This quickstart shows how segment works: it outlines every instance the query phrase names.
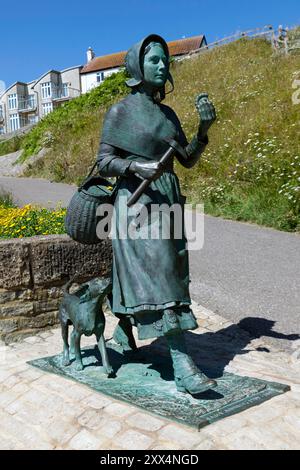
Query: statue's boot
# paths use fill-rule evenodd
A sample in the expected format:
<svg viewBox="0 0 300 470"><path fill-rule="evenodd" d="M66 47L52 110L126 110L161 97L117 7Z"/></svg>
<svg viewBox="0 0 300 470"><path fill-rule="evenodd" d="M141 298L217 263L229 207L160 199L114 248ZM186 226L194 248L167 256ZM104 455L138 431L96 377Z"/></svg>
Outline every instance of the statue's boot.
<svg viewBox="0 0 300 470"><path fill-rule="evenodd" d="M125 352L133 351L137 350L135 339L133 335L132 329L132 325L128 317L124 316L124 317L119 318L119 322L114 331L113 335L113 339L122 349Z"/></svg>
<svg viewBox="0 0 300 470"><path fill-rule="evenodd" d="M165 335L169 346L173 363L175 383L178 391L195 395L204 392L217 386L217 381L210 379L203 373L199 370L187 352L185 340L182 332L175 334L169 334Z"/></svg>
<svg viewBox="0 0 300 470"><path fill-rule="evenodd" d="M120 314L114 314L120 320L115 328L113 335L113 338L106 343L110 345L116 349L117 348L121 353L126 352L130 352L138 350L136 344L133 334L132 330L133 326L128 316ZM108 309L112 312L112 291L107 295L107 299L106 301Z"/></svg>

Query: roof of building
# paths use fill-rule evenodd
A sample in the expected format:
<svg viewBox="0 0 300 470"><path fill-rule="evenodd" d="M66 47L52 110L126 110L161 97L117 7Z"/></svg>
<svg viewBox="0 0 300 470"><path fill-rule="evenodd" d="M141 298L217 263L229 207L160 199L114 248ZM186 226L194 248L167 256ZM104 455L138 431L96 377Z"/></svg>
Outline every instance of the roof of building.
<svg viewBox="0 0 300 470"><path fill-rule="evenodd" d="M96 57L86 64L80 72L81 74L86 73L94 72L95 71L109 69L122 66L124 65L124 61L126 53L126 51L121 51L123 52L120 52L104 56Z"/></svg>
<svg viewBox="0 0 300 470"><path fill-rule="evenodd" d="M83 74L108 69L124 66L124 62L126 51L120 52L104 56L96 57L94 58L83 67L80 73ZM186 54L201 47L203 42L206 44L206 40L204 35L199 35L191 37L168 42L170 56L177 56L181 55Z"/></svg>
<svg viewBox="0 0 300 470"><path fill-rule="evenodd" d="M190 52L199 49L202 45L202 41L206 44L206 40L204 35L197 35L199 36L195 36L178 40L168 42L168 44L170 56L175 56L189 53Z"/></svg>
<svg viewBox="0 0 300 470"><path fill-rule="evenodd" d="M47 75L50 73L53 73L60 74L60 72L56 70L52 69L49 70L38 78L38 79L33 81L35 82L33 86L33 87L30 88L34 88L35 85Z"/></svg>
<svg viewBox="0 0 300 470"><path fill-rule="evenodd" d="M16 85L19 84L23 85L27 85L27 83L19 81L16 81L7 88L0 94L0 98L4 97L2 96L4 95L12 88Z"/></svg>
<svg viewBox="0 0 300 470"><path fill-rule="evenodd" d="M60 73L66 72L74 69L80 69L84 66L80 65L75 66L69 67L60 71Z"/></svg>

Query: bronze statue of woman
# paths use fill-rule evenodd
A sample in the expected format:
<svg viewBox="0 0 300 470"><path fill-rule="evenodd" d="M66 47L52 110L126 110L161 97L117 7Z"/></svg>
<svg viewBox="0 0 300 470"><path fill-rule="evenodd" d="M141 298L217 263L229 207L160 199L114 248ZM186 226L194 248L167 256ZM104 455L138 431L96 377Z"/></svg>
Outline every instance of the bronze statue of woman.
<svg viewBox="0 0 300 470"><path fill-rule="evenodd" d="M169 52L167 44L163 38L157 35L151 34L130 49L125 58L126 69L131 77L126 83L131 89L131 93L119 102L111 107L105 116L98 154L98 168L101 175L121 177L114 208L114 220L121 220L127 207L121 203L122 198L127 200L141 183L142 179L152 179L151 183L139 199L139 203L149 207L153 204L179 204L184 208L185 197L181 193L178 178L173 169L173 158L163 170L159 164L159 160L169 147L168 143L172 138L185 149L186 159L179 152L175 156L183 166L190 168L197 163L208 142L207 131L216 118L213 105L209 102L207 94L197 96L196 103L200 118L198 131L189 144L177 116L171 108L161 103L165 96L165 86L168 80L173 88L173 80L169 70ZM132 329L133 325L137 327L139 340L164 336L168 343L173 363L175 382L178 390L186 393L197 394L215 386L216 382L208 378L196 366L187 351L183 331L196 329L198 325L190 307L191 303L189 291L189 265L185 234L179 239L172 236L168 238L141 238L121 237L117 222L116 231L112 240L113 256L112 279L112 294L109 299L112 311L119 319L119 323L114 333L114 340L125 350L136 349ZM134 217L127 214L127 224L132 223ZM150 216L145 221L146 225L152 223ZM159 226L162 220L158 217L155 222Z"/></svg>

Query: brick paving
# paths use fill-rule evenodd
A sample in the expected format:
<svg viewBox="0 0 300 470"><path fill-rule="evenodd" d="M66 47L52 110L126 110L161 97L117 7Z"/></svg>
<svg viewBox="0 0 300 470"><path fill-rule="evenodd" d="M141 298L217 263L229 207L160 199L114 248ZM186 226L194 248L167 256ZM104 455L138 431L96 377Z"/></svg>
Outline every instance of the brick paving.
<svg viewBox="0 0 300 470"><path fill-rule="evenodd" d="M222 366L228 372L289 384L291 391L212 424L198 431L183 425L175 423L94 391L85 386L56 375L50 374L29 366L26 361L43 356L58 354L62 348L60 330L56 328L7 346L0 342L0 449L141 449L145 450L184 449L300 449L300 341L295 341L291 355L257 338L251 340L248 334L221 317L193 302L193 309L200 326L195 332L208 361L216 362L218 357L222 357ZM106 337L111 336L116 320L110 315L107 322ZM82 345L94 344L94 338L83 338ZM194 342L189 345L192 355L198 346ZM145 345L145 341L137 344Z"/></svg>

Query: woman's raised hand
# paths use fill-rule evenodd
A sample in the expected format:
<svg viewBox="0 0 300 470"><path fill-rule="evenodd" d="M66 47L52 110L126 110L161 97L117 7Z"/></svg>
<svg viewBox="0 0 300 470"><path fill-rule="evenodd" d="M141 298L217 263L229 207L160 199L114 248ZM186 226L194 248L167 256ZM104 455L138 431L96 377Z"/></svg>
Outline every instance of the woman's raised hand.
<svg viewBox="0 0 300 470"><path fill-rule="evenodd" d="M200 119L198 134L199 139L203 139L207 134L208 130L215 120L216 118L216 113L213 104L209 101L207 93L200 93L196 98L195 103Z"/></svg>
<svg viewBox="0 0 300 470"><path fill-rule="evenodd" d="M154 180L158 178L163 173L163 169L161 164L157 161L150 161L149 163L145 163L135 162L136 161L132 162L129 168L131 173L136 173L138 174L145 179L149 179Z"/></svg>

